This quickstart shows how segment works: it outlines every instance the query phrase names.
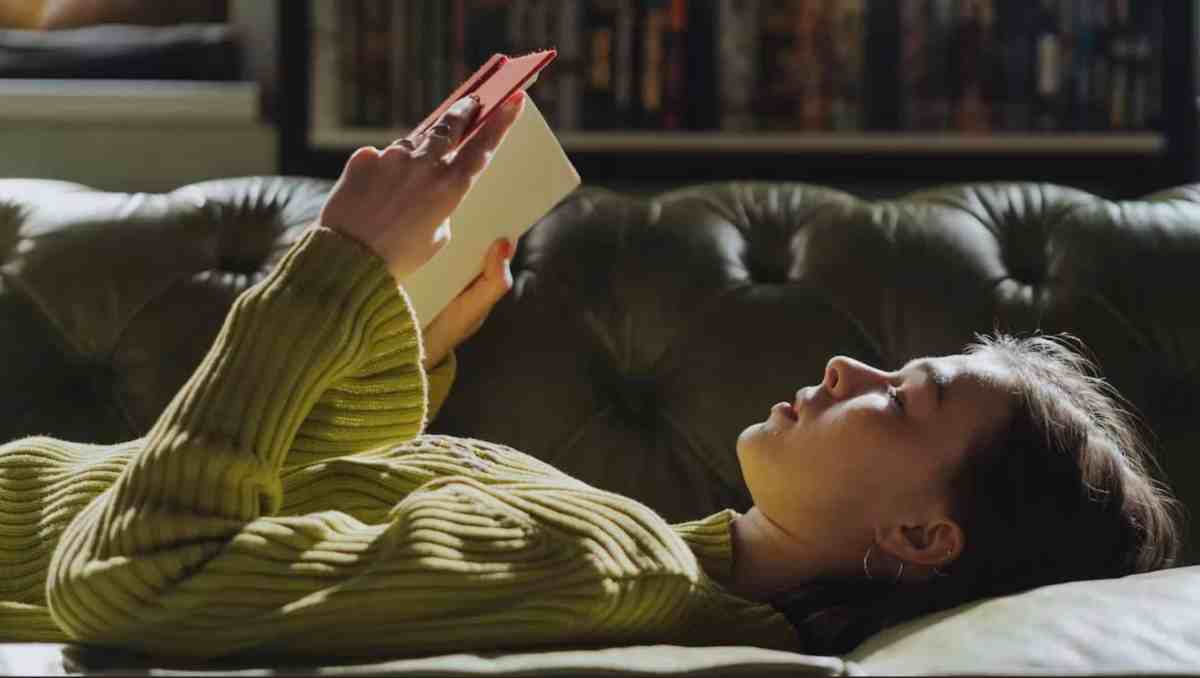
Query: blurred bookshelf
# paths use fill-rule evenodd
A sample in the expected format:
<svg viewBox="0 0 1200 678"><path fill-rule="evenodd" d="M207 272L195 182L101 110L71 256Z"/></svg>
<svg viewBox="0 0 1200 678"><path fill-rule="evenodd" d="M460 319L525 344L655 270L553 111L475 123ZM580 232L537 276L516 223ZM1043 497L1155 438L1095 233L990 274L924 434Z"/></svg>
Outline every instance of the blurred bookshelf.
<svg viewBox="0 0 1200 678"><path fill-rule="evenodd" d="M280 3L281 77L280 155L283 173L336 178L350 152L363 145L382 146L403 135L493 51L516 54L553 45L560 55L530 91L588 184L647 190L722 179L795 180L855 188L985 180L1048 180L1125 197L1196 179L1195 0L289 0Z"/></svg>

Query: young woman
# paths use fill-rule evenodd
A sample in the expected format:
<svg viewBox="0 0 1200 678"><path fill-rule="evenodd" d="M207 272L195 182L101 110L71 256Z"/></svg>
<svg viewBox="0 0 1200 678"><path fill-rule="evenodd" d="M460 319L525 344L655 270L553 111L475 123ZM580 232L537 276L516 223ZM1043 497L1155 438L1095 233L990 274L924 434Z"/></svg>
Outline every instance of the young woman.
<svg viewBox="0 0 1200 678"><path fill-rule="evenodd" d="M747 644L812 653L844 650L881 625L964 601L1071 579L1114 576L1168 566L1176 553L1177 505L1149 471L1150 458L1132 420L1079 354L1053 339L987 338L961 355L926 358L889 372L838 356L830 361L820 384L802 389L741 433L736 450L755 506L672 525L637 501L590 486L518 451L486 441L422 434L453 376L452 348L474 330L511 284L504 251L493 249L486 274L425 331L416 327L401 284L450 237L446 220L524 105L521 94L457 153L449 153L477 106L464 99L427 136L354 152L320 216L268 277L237 298L210 352L145 437L112 447L33 437L0 448L0 640L72 641L195 658L274 655L344 657L599 643Z"/></svg>

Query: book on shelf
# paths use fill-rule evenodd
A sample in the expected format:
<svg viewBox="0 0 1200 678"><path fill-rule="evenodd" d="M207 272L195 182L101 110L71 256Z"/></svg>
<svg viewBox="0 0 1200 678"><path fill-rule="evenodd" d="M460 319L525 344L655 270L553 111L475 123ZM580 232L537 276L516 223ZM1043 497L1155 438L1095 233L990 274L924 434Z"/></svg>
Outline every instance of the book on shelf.
<svg viewBox="0 0 1200 678"><path fill-rule="evenodd" d="M329 6L317 14L336 17L335 30L324 29L324 56L313 62L327 72L313 79L336 102L341 126L404 127L411 124L493 53L517 54L550 47L559 49L560 61L546 76L538 98L547 121L558 131L627 130L758 132L1044 132L1157 130L1163 125L1163 0L486 0L312 0Z"/></svg>

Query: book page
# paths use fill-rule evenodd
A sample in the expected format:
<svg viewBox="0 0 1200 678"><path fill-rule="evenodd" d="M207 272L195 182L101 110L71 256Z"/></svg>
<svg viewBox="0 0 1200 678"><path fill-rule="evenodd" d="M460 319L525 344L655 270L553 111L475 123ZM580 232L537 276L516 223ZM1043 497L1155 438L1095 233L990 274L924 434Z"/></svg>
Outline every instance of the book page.
<svg viewBox="0 0 1200 678"><path fill-rule="evenodd" d="M500 237L508 237L513 244L560 201L581 183L581 179L531 97L527 97L522 113L514 123L489 163L451 216L451 240L435 257L402 282L421 327L425 326L483 270L484 257L491 244Z"/></svg>

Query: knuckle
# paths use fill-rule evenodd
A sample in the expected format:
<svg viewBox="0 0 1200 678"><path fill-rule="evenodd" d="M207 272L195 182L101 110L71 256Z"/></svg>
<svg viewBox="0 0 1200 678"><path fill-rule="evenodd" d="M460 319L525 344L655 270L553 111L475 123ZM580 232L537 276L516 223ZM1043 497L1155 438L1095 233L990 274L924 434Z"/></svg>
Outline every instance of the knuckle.
<svg viewBox="0 0 1200 678"><path fill-rule="evenodd" d="M410 153L406 148L396 145L392 145L383 150L381 157L385 160L392 161L409 157Z"/></svg>
<svg viewBox="0 0 1200 678"><path fill-rule="evenodd" d="M452 108L444 114L442 122L457 126L465 125L468 120L468 115L466 111L458 110Z"/></svg>

